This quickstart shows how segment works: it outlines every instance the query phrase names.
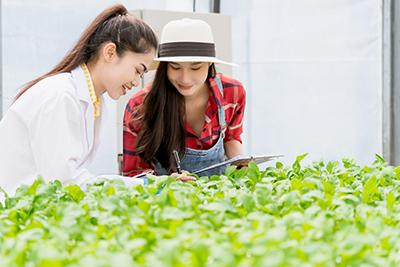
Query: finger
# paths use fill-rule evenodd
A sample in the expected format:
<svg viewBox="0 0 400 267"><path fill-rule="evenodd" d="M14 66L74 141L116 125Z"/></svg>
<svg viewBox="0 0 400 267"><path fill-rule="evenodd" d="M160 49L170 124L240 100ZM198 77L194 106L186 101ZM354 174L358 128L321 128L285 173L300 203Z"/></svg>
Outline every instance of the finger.
<svg viewBox="0 0 400 267"><path fill-rule="evenodd" d="M172 177L177 178L185 176L192 176L188 173L190 172L183 171L180 173L175 172L170 175Z"/></svg>
<svg viewBox="0 0 400 267"><path fill-rule="evenodd" d="M172 173L170 176L174 178L180 178L178 177L182 175L177 173Z"/></svg>
<svg viewBox="0 0 400 267"><path fill-rule="evenodd" d="M196 181L196 178L191 176L184 176L179 178L182 182L195 181Z"/></svg>

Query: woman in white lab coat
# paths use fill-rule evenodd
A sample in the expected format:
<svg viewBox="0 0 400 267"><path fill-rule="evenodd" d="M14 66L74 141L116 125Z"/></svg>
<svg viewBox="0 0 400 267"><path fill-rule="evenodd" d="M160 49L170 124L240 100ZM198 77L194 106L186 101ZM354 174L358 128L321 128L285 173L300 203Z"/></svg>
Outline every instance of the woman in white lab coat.
<svg viewBox="0 0 400 267"><path fill-rule="evenodd" d="M99 132L102 123L103 105L102 95L106 93L115 101L128 90L137 85L142 74L146 72L154 57L157 44L157 37L149 26L141 20L134 18L123 5L113 5L99 14L83 33L77 43L63 59L48 73L26 84L18 94L15 101L0 121L0 187L12 194L20 184L31 184L39 175L47 181L57 179L66 184L71 183L82 184L94 176L86 168L93 158L99 143Z"/></svg>

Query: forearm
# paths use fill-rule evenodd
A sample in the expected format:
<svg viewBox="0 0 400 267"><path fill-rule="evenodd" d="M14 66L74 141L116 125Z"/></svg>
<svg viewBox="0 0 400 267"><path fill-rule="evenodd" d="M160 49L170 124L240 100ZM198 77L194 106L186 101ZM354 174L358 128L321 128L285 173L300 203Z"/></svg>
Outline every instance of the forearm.
<svg viewBox="0 0 400 267"><path fill-rule="evenodd" d="M225 142L224 145L225 150L225 154L229 159L239 155L242 155L243 153L242 143L236 140L230 140L232 141Z"/></svg>

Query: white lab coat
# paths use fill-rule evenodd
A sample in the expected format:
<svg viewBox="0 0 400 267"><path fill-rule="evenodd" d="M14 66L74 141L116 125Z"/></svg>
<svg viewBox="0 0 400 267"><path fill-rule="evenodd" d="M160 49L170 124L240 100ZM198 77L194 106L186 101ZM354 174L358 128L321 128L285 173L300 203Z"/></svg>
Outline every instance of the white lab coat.
<svg viewBox="0 0 400 267"><path fill-rule="evenodd" d="M20 184L31 184L39 175L46 181L57 179L66 184L72 183L81 184L94 176L86 168L92 161L99 143L100 130L103 119L102 114L94 122L94 114L93 105L90 100L88 88L82 69L78 67L70 73L63 73L44 79L25 92L9 109L0 122L0 186L12 195ZM100 107L103 115L104 106Z"/></svg>

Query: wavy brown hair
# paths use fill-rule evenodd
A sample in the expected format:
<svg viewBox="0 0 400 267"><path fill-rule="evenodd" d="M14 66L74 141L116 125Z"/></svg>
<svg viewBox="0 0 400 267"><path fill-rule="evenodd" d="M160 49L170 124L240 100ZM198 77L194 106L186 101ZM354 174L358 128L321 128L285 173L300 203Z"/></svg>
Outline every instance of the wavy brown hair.
<svg viewBox="0 0 400 267"><path fill-rule="evenodd" d="M84 31L78 41L75 45L54 68L45 74L25 84L16 96L15 100L17 99L30 88L37 83L45 78L61 73L71 71L83 63L86 63L96 59L101 45L107 42L113 42L116 46L116 51L118 56L122 56L124 52L129 51L137 53L147 53L152 49L156 49L158 45L157 37L151 28L143 21L132 16L124 6L120 4L116 4L106 9L98 15Z"/></svg>
<svg viewBox="0 0 400 267"><path fill-rule="evenodd" d="M139 156L147 162L155 165L158 161L168 172L172 172L176 171L176 165L172 154L173 150L177 150L182 159L185 154L186 144L185 140L186 134L184 126L185 106L185 101L183 97L169 80L167 74L168 62L160 62L156 72L155 77L150 90L144 100L141 112L142 115L141 120L142 129L138 136L137 147L136 151ZM215 77L216 73L214 64L211 64L208 70L207 82L210 77Z"/></svg>

